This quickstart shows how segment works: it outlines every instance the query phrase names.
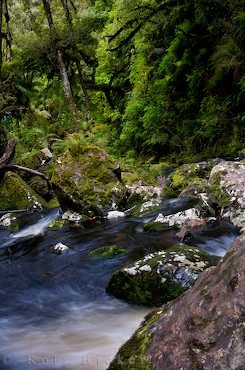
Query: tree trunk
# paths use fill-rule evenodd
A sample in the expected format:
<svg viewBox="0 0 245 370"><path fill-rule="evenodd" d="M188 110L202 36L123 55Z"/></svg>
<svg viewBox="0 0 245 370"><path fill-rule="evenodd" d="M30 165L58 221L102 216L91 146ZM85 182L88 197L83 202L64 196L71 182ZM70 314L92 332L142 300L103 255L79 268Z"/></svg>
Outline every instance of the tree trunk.
<svg viewBox="0 0 245 370"><path fill-rule="evenodd" d="M77 68L81 89L84 99L85 104L88 110L87 114L90 118L89 101L86 89L83 82L83 75L79 60L77 60L77 56L75 62ZM73 33L72 21L72 17L68 6L67 0L60 0L65 13L66 19L67 22L72 33ZM75 49L73 47L73 54L77 54ZM70 5L74 6L73 4Z"/></svg>
<svg viewBox="0 0 245 370"><path fill-rule="evenodd" d="M73 94L67 71L63 58L63 56L62 52L59 48L55 47L57 58L58 66L64 89L64 92L67 98L70 108L74 117L77 113L76 106L74 100ZM49 0L42 0L46 16L48 21L50 32L54 34L55 30L51 9L49 4Z"/></svg>

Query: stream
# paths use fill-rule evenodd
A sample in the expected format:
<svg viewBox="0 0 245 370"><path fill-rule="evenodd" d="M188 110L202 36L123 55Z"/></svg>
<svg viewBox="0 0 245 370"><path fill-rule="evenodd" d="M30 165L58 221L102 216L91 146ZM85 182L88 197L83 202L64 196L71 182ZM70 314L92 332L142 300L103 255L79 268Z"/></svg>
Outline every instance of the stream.
<svg viewBox="0 0 245 370"><path fill-rule="evenodd" d="M48 229L48 225L59 216L60 211L56 209L42 212L28 212L19 214L20 229L14 233L9 233L5 228L0 230L0 369L15 370L37 370L66 369L105 370L120 347L133 333L150 309L131 305L110 296L105 292L105 288L112 273L125 264L135 260L150 252L168 248L177 242L174 231L147 233L143 231L143 224L154 218L159 211L140 218L128 217L112 220L107 220L90 226L85 229L78 225L68 225L56 230ZM193 236L189 244L199 246L214 256L223 256L237 234L237 230L227 222L217 222ZM96 248L115 244L126 248L127 254L108 259L90 256L89 252ZM162 214L170 214L189 207L188 200L182 199L165 201L162 205ZM58 255L52 252L52 247L60 242L71 248L68 252Z"/></svg>

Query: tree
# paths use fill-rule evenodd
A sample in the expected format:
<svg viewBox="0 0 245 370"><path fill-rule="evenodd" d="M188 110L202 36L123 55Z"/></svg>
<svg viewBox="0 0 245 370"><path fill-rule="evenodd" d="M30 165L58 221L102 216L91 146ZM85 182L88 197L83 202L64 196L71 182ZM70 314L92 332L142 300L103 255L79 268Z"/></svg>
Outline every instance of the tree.
<svg viewBox="0 0 245 370"><path fill-rule="evenodd" d="M58 66L61 78L63 82L64 90L66 96L72 112L75 117L77 112L76 106L74 100L72 89L69 79L66 67L63 59L62 50L58 47L56 46L55 33L55 28L52 15L51 9L49 4L49 0L42 0L44 9L46 14L51 35L52 38L53 36L53 45L56 51L57 59Z"/></svg>

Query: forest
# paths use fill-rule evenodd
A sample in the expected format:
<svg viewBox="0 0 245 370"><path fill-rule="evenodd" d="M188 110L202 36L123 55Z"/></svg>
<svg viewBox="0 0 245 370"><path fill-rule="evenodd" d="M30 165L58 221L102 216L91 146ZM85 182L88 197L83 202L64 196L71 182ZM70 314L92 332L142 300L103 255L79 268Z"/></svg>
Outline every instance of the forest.
<svg viewBox="0 0 245 370"><path fill-rule="evenodd" d="M178 163L203 159L217 156L234 157L242 154L244 149L244 118L242 108L244 104L244 15L242 3L238 0L187 0L183 1L131 0L83 0L0 0L0 130L2 150L7 139L16 138L18 142L16 160L21 163L42 148L49 147L56 155L78 143L93 143L105 148L116 157L131 161L138 160L156 162L164 158Z"/></svg>
<svg viewBox="0 0 245 370"><path fill-rule="evenodd" d="M245 370L244 324L245 262L245 100L244 54L245 16L243 1L234 0L0 0L0 309L0 369L17 370L212 370L216 369Z"/></svg>

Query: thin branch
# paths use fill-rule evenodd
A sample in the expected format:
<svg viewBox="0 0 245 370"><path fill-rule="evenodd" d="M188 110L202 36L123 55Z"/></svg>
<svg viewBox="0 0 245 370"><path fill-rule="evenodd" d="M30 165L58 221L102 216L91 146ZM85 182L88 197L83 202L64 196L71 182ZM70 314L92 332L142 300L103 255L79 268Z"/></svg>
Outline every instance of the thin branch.
<svg viewBox="0 0 245 370"><path fill-rule="evenodd" d="M51 186L50 180L47 176L40 172L29 168L17 165L9 164L5 166L4 165L4 170L15 171L23 171L29 173L33 175L39 176L47 181L47 183Z"/></svg>
<svg viewBox="0 0 245 370"><path fill-rule="evenodd" d="M153 17L159 12L163 10L167 7L172 5L172 3L170 2L168 3L161 3L157 8L152 10L147 16L145 16L142 22L138 24L134 30L130 32L130 34L124 39L115 47L111 49L108 49L108 51L115 51L119 50L122 46L128 43L135 35L145 24L146 22L151 20L152 16ZM124 30L127 23L116 32L117 36ZM110 36L111 37L115 38L114 35Z"/></svg>

